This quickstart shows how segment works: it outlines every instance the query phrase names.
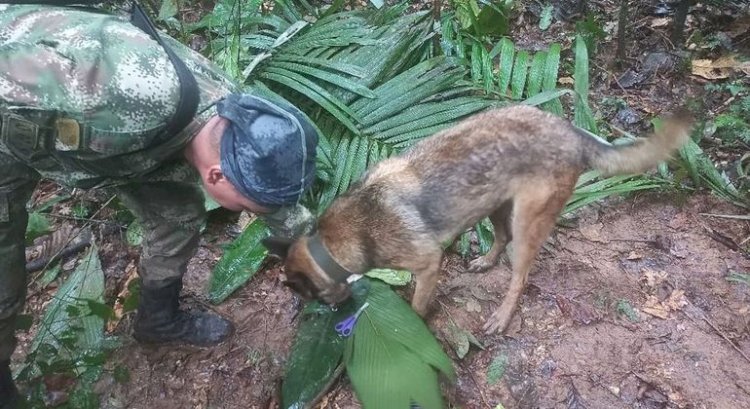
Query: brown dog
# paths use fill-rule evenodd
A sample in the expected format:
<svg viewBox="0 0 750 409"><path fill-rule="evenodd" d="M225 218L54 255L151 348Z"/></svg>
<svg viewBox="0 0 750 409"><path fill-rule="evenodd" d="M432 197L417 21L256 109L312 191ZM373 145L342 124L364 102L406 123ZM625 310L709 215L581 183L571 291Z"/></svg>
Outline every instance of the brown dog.
<svg viewBox="0 0 750 409"><path fill-rule="evenodd" d="M352 274L362 274L373 268L409 269L417 282L411 306L423 316L437 284L444 244L448 242L488 215L495 229L495 242L487 254L472 261L468 270L478 272L494 266L509 240L513 239L512 278L502 305L484 325L487 332L502 332L509 323L525 285L534 258L551 232L581 173L588 168L597 169L605 175L639 173L666 159L687 140L691 121L686 117L674 117L666 121L658 133L624 146L610 146L575 128L562 119L529 106L515 106L481 113L418 143L402 155L384 160L369 170L362 180L334 202L320 218L315 235L300 238L294 243L267 240L269 250L285 259L286 284L305 297L316 297L334 305L350 296L347 277Z"/></svg>

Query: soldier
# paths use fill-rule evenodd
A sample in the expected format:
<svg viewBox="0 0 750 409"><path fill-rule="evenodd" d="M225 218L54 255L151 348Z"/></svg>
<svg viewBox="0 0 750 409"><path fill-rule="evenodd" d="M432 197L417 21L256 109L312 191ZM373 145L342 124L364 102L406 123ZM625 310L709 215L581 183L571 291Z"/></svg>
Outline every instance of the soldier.
<svg viewBox="0 0 750 409"><path fill-rule="evenodd" d="M158 38L132 25L126 17L83 8L0 5L0 409L13 408L19 396L10 376L9 359L15 347L14 321L24 302L27 277L25 269L24 238L28 217L26 205L40 176L66 185L83 188L114 187L122 201L134 212L145 230L139 269L142 286L133 337L144 343L177 342L202 346L219 344L232 333L232 323L210 312L189 313L178 309L178 297L188 261L196 252L205 211L198 179L219 205L234 211L248 210L264 217L276 235L291 237L308 231L313 217L297 202L313 181L318 134L302 113L289 104L240 93L240 88L203 57L167 36L161 36L168 48L157 43ZM181 101L182 79L170 53L175 53L194 76L200 94L197 112L182 129L171 129Z"/></svg>

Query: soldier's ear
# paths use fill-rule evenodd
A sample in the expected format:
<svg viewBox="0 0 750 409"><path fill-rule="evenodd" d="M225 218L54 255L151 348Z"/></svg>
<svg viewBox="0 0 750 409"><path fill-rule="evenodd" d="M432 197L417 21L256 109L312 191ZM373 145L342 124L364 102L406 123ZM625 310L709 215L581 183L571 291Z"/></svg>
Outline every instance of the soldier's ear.
<svg viewBox="0 0 750 409"><path fill-rule="evenodd" d="M269 237L262 240L262 243L266 248L270 254L279 258L284 259L287 257L289 249L293 243L293 240L283 238L275 237Z"/></svg>

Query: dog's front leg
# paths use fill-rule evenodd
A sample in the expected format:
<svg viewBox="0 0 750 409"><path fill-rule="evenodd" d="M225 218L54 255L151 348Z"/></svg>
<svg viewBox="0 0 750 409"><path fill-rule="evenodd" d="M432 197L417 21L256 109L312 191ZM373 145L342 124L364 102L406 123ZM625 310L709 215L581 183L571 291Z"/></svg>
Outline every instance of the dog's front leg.
<svg viewBox="0 0 750 409"><path fill-rule="evenodd" d="M419 257L420 260L413 260L408 264L411 264L411 268L406 268L414 274L416 284L414 294L412 298L412 307L421 317L425 317L439 278L442 255L442 249L438 247L430 256Z"/></svg>

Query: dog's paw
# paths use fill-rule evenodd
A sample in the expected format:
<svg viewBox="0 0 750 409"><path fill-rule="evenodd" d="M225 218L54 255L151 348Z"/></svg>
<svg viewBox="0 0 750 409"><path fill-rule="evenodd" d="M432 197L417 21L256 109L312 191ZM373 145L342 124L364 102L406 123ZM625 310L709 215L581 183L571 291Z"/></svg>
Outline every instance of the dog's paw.
<svg viewBox="0 0 750 409"><path fill-rule="evenodd" d="M490 268L494 266L495 263L490 261L484 256L475 259L469 262L469 266L468 267L467 272L472 273L480 273L484 272Z"/></svg>
<svg viewBox="0 0 750 409"><path fill-rule="evenodd" d="M499 312L501 311L496 311L486 322L483 327L486 335L499 334L503 332L507 327L510 322L511 314L503 314Z"/></svg>

